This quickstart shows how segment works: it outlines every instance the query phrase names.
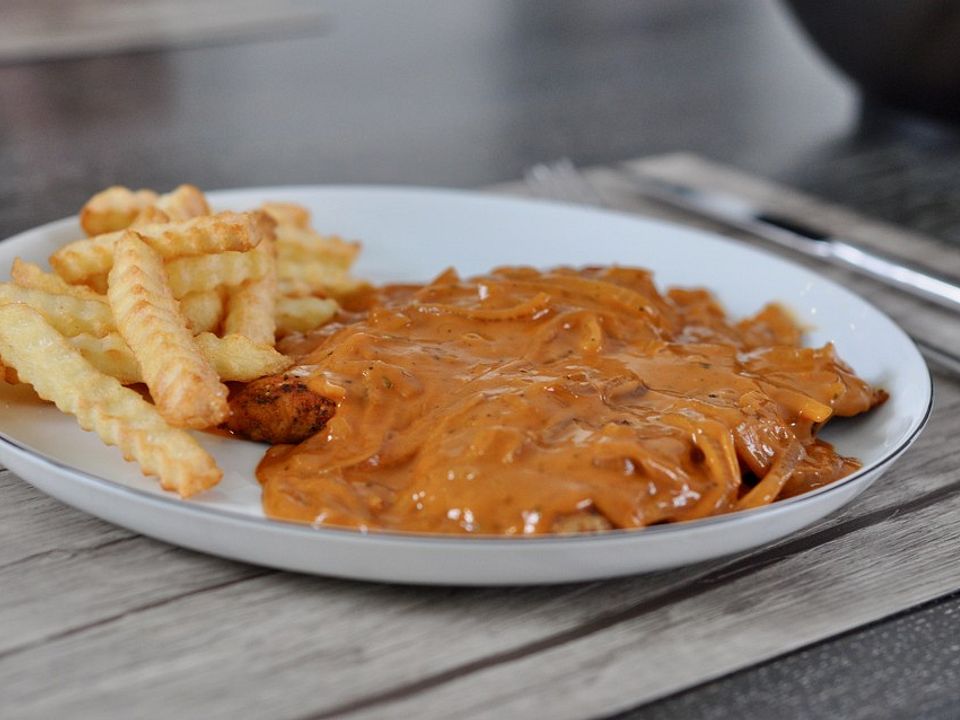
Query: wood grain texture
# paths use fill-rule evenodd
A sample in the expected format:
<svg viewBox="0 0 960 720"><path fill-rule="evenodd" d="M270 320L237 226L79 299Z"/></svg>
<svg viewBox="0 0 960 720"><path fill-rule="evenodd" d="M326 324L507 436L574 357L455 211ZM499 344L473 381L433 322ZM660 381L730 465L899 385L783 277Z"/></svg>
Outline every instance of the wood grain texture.
<svg viewBox="0 0 960 720"><path fill-rule="evenodd" d="M623 710L875 620L960 587L960 569L951 560L960 535L960 449L954 439L960 427L960 383L938 375L936 412L926 433L893 470L852 506L778 545L733 558L647 576L558 588L437 589L374 585L281 573L209 558L126 533L46 499L8 474L0 477L0 559L0 705L19 718L124 716L135 704L138 717L203 716L213 718L245 716L293 718L414 716L418 718L543 716L579 719ZM927 311L865 282L839 277L913 323L922 321ZM644 210L613 172L601 171L592 176L612 202L625 209ZM675 157L658 161L703 179L722 169ZM832 228L847 230L850 219L824 208ZM802 212L821 207L807 199Z"/></svg>
<svg viewBox="0 0 960 720"><path fill-rule="evenodd" d="M960 646L956 642L956 620L960 610L960 595L955 595L816 645L764 665L710 682L696 689L643 706L605 720L717 720L767 720L771 718L842 718L846 720L874 720L881 718L939 720L956 719L956 689L960 684Z"/></svg>
<svg viewBox="0 0 960 720"><path fill-rule="evenodd" d="M111 525L86 514L66 508L59 502L38 492L5 469L0 472L0 570L12 565L42 558L48 555L71 555L90 551L103 544L134 537L134 533Z"/></svg>
<svg viewBox="0 0 960 720"><path fill-rule="evenodd" d="M5 630L0 638L0 661L41 644L116 620L130 613L165 604L179 598L263 574L262 570L211 558L139 537L129 537L105 542L80 552L55 552L33 557L0 569L0 586L5 589L0 599L0 617L4 618Z"/></svg>

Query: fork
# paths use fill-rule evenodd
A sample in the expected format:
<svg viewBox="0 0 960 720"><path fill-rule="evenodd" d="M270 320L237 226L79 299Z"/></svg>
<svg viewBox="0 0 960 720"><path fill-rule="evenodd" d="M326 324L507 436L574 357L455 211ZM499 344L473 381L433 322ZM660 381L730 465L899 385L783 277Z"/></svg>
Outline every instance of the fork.
<svg viewBox="0 0 960 720"><path fill-rule="evenodd" d="M569 158L562 158L552 163L544 163L533 166L524 173L524 182L527 187L536 197L602 208L610 207L596 188ZM960 357L951 351L907 333L924 357L931 363L953 375L960 376Z"/></svg>

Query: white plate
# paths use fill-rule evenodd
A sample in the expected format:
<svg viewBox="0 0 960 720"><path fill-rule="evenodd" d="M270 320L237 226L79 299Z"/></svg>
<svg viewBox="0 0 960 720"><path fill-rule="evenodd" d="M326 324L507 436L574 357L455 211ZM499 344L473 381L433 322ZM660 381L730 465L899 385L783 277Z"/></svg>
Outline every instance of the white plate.
<svg viewBox="0 0 960 720"><path fill-rule="evenodd" d="M365 242L358 273L377 281L426 280L450 264L465 274L481 273L497 265L520 263L536 265L622 263L653 268L658 284L704 285L714 291L734 316L749 314L773 298L785 303L811 328L809 343L835 342L841 354L863 377L890 390L891 401L865 417L830 427L826 436L842 453L860 457L865 467L848 478L812 493L763 508L684 524L587 536L507 539L458 538L318 529L264 519L254 468L264 450L263 445L197 434L225 471L223 483L198 499L184 502L164 492L91 434L82 432L72 419L6 385L0 395L0 459L29 483L66 503L132 530L200 551L284 569L370 580L446 584L522 584L579 581L674 567L748 549L785 536L839 508L869 486L915 440L929 414L932 396L930 374L913 344L894 323L862 299L811 272L740 244L672 224L590 209L452 191L366 187L298 187L218 192L210 196L217 208L245 209L272 198L299 202L312 209L317 227ZM79 236L78 224L72 218L37 228L0 244L0 267L7 269L15 256L43 263L56 247Z"/></svg>

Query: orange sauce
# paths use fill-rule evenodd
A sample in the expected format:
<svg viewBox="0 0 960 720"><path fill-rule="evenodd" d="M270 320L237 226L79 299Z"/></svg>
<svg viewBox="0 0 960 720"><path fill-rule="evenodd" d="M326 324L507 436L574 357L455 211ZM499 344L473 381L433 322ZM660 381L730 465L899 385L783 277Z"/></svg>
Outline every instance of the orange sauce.
<svg viewBox="0 0 960 720"><path fill-rule="evenodd" d="M318 524L421 532L522 535L613 528L638 528L657 523L689 520L766 503L832 482L859 467L814 435L831 417L861 414L886 397L860 379L836 355L833 347L802 348L799 328L784 310L772 304L750 319L732 323L707 291L674 289L661 296L645 270L611 267L541 272L526 268L505 268L465 281L449 270L427 285L382 288L367 310L284 346L309 370L309 388L336 403L335 415L320 432L298 445L274 445L257 468L268 516Z"/></svg>

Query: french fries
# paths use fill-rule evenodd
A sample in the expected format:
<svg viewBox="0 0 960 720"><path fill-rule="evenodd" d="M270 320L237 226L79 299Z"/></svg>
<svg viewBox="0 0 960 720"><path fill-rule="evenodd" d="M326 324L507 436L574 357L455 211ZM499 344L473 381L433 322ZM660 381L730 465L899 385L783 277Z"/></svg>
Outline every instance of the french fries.
<svg viewBox="0 0 960 720"><path fill-rule="evenodd" d="M196 186L185 184L168 193L162 195L156 200L155 208L165 214L170 220L181 221L210 214L211 210L204 195Z"/></svg>
<svg viewBox="0 0 960 720"><path fill-rule="evenodd" d="M63 412L75 415L82 429L95 431L105 443L119 447L126 459L136 459L145 474L158 476L163 487L188 497L215 485L223 475L213 459L187 432L170 427L155 409L136 392L123 387L117 380L94 369L39 313L23 304L0 305L0 355L15 367L20 378L32 385L40 397L52 402Z"/></svg>
<svg viewBox="0 0 960 720"><path fill-rule="evenodd" d="M122 186L113 186L93 196L83 207L80 212L80 225L89 237L124 229L129 226L141 211L155 203L159 197L155 192L148 190L132 191Z"/></svg>
<svg viewBox="0 0 960 720"><path fill-rule="evenodd" d="M214 368L221 380L247 382L263 376L281 372L291 364L291 359L280 353L271 346L257 343L245 336L233 334L221 337L205 332L194 337L197 347ZM136 357L119 333L112 333L100 338L85 334L72 337L68 339L92 366L128 385L143 382L143 376Z"/></svg>
<svg viewBox="0 0 960 720"><path fill-rule="evenodd" d="M277 277L274 245L272 241L262 241L256 251L264 258L265 272L261 277L245 281L230 293L223 327L226 334L236 334L245 336L259 343L272 344L275 340L277 326L275 316Z"/></svg>
<svg viewBox="0 0 960 720"><path fill-rule="evenodd" d="M278 226L289 226L305 230L309 229L311 216L309 211L302 206L293 203L273 202L267 202L262 205L262 210L274 219Z"/></svg>
<svg viewBox="0 0 960 720"><path fill-rule="evenodd" d="M259 279L268 273L273 262L264 253L251 252L224 252L211 255L203 255L179 258L165 264L170 286L176 297L180 298L190 293L212 290L223 285L236 286L246 281Z"/></svg>
<svg viewBox="0 0 960 720"><path fill-rule="evenodd" d="M114 330L115 326L112 313L108 305L97 300L88 300L64 294L56 294L41 290L8 283L0 283L0 304L21 303L29 306L39 313L61 334L69 336L85 333L100 337Z"/></svg>
<svg viewBox="0 0 960 720"><path fill-rule="evenodd" d="M143 377L138 360L118 332L113 332L101 337L86 334L82 334L70 337L69 341L94 368L116 379L123 385L129 385L143 382Z"/></svg>
<svg viewBox="0 0 960 720"><path fill-rule="evenodd" d="M140 225L136 229L142 239L165 259L198 256L226 251L244 251L255 247L263 236L264 224L257 213L221 213L217 215L197 217L182 222ZM115 245L123 235L123 230L68 244L53 254L49 260L57 273L69 283L80 283L109 271L112 266Z"/></svg>
<svg viewBox="0 0 960 720"><path fill-rule="evenodd" d="M332 299L312 297L281 297L276 304L276 325L279 333L286 334L293 332L304 332L325 324L335 316L339 308L338 303Z"/></svg>
<svg viewBox="0 0 960 720"><path fill-rule="evenodd" d="M340 308L336 300L365 285L348 274L360 246L312 230L307 209L290 203L270 203L255 211L213 213L203 193L192 185L183 185L168 193L113 187L93 196L80 211L80 223L87 238L66 244L49 257L53 273L18 257L13 263L10 282L0 283L0 380L32 384L39 397L50 401L138 463L145 474L158 476L162 487L188 497L216 485L222 475L214 460L185 429L209 429L223 423L229 412L225 382L247 382L284 371L293 361L275 349L277 336L313 330L333 318ZM123 386L144 384L149 396Z"/></svg>
<svg viewBox="0 0 960 720"><path fill-rule="evenodd" d="M189 293L180 298L180 311L186 320L188 328L195 334L203 332L215 332L220 324L223 317L225 305L224 298L225 292L220 289L206 290Z"/></svg>
<svg viewBox="0 0 960 720"><path fill-rule="evenodd" d="M140 229L146 226L171 222L171 217L154 205L151 205L141 210L133 221L128 227L131 229Z"/></svg>
<svg viewBox="0 0 960 720"><path fill-rule="evenodd" d="M161 415L174 426L200 429L217 425L228 416L227 389L220 381L212 365L200 352L184 320L168 283L161 256L149 246L136 231L128 231L116 245L114 263L108 278L108 299L121 335L131 348L139 363L146 383Z"/></svg>
<svg viewBox="0 0 960 720"><path fill-rule="evenodd" d="M324 236L311 229L309 212L301 206L289 203L265 203L261 209L276 222L276 236L278 292L281 297L302 298L314 296L336 298L345 298L365 288L367 284L349 275L348 271L360 250L359 244L348 242L337 236ZM288 307L314 308L308 302L298 305L293 304ZM308 321L305 316L298 324L306 325Z"/></svg>
<svg viewBox="0 0 960 720"><path fill-rule="evenodd" d="M133 191L121 186L113 186L93 196L81 209L80 218L81 226L89 237L126 229L145 215L155 220L160 215L164 222L179 221L210 214L210 209L202 192L193 185L182 185L170 192L159 196L152 190Z"/></svg>
<svg viewBox="0 0 960 720"><path fill-rule="evenodd" d="M355 261L360 249L356 243L347 242L337 236L323 236L310 230L288 225L278 224L276 233L277 237L277 253L279 261L297 264L303 263L346 271Z"/></svg>
<svg viewBox="0 0 960 720"><path fill-rule="evenodd" d="M230 334L218 337L210 333L202 333L194 338L202 353L212 363L223 380L247 382L263 376L283 372L293 361L270 346L259 344L242 335Z"/></svg>
<svg viewBox="0 0 960 720"><path fill-rule="evenodd" d="M281 295L295 297L312 296L331 297L337 299L342 299L359 292L368 286L367 283L343 271L319 265L298 266L292 263L278 262L278 291Z"/></svg>
<svg viewBox="0 0 960 720"><path fill-rule="evenodd" d="M16 285L55 294L69 295L84 300L94 300L106 303L106 297L85 286L69 284L58 275L45 272L36 264L23 261L19 258L15 258L11 271L11 279Z"/></svg>

